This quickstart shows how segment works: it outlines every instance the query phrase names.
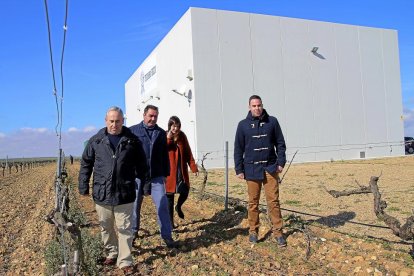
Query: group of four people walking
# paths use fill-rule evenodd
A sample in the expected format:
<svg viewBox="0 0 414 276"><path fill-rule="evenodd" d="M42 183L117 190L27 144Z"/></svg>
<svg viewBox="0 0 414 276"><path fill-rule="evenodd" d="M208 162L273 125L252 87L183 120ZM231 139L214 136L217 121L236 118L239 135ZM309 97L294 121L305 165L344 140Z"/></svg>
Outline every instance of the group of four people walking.
<svg viewBox="0 0 414 276"><path fill-rule="evenodd" d="M89 182L93 172L92 194L101 228L101 237L107 254L104 261L105 265L117 265L126 275L135 272L131 253L133 240L137 238L141 223L140 213L144 195L150 195L156 207L158 222L162 239L169 248L178 247L172 236L172 230L175 226L173 218L175 210L181 219L185 216L181 208L189 194L189 181L188 166L194 174L198 176L198 169L186 136L181 130L181 120L175 115L168 120L168 131L163 130L157 123L159 112L158 107L149 105L144 108L143 119L140 123L129 128L124 126L124 118L122 110L118 107L109 108L105 117L105 127L89 139L82 156L79 177L79 194L89 195ZM254 95L249 98L249 111L246 119L240 121L237 127L234 146L235 171L238 178L246 180L249 200L248 204L249 242L258 243L260 189L264 186L269 214L271 219L274 237L279 246L287 246L282 233L282 222L280 209L278 176L282 171L286 161L286 147L282 131L277 119L266 112L259 96ZM174 196L177 192L179 195L177 203L174 208Z"/></svg>

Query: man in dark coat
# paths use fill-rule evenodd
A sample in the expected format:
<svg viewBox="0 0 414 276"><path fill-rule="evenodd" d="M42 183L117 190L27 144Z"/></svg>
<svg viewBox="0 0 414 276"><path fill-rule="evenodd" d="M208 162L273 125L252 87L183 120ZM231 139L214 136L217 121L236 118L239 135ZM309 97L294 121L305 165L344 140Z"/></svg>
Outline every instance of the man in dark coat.
<svg viewBox="0 0 414 276"><path fill-rule="evenodd" d="M148 168L149 166L149 177L145 182L137 181L137 195L135 203L133 229L135 237L140 228L140 212L143 199L143 195L151 194L152 199L156 207L157 215L157 219L160 229L161 236L168 248L172 248L177 246L172 237L172 225L169 215L168 200L166 195L165 184L166 178L170 173L166 133L164 129L160 128L157 124L158 116L158 107L151 105L147 105L144 110L143 119L140 123L130 127L130 129L138 138L142 143L146 157Z"/></svg>
<svg viewBox="0 0 414 276"><path fill-rule="evenodd" d="M130 273L135 270L131 253L133 236L131 223L135 198L135 178L144 179L147 172L146 161L141 142L128 128L123 126L124 119L122 110L118 107L110 107L107 112L105 119L106 127L101 129L98 133L90 138L82 154L79 176L79 194L84 195L89 195L89 182L93 172L93 178L92 193L101 228L101 234L104 246L107 252L107 256L104 265L117 265L126 273Z"/></svg>
<svg viewBox="0 0 414 276"><path fill-rule="evenodd" d="M286 145L282 131L277 119L273 116L269 116L263 106L261 98L256 95L249 97L249 111L246 119L239 122L235 136L234 153L235 169L237 176L241 179L246 179L247 183L249 200L248 204L249 238L250 242L257 243L258 239L259 219L259 206L261 187L264 186L268 211L273 227L273 234L279 246L286 246L286 242L282 234L282 222L279 198L279 173L281 173L286 162Z"/></svg>

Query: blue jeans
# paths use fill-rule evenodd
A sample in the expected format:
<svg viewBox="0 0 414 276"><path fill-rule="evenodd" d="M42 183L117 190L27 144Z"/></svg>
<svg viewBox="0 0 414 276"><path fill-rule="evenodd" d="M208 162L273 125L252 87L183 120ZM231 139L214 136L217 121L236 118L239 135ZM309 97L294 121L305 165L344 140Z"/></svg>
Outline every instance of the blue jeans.
<svg viewBox="0 0 414 276"><path fill-rule="evenodd" d="M151 180L151 194L152 200L156 207L157 213L157 221L160 228L161 236L164 240L172 240L172 227L169 215L168 201L165 190L164 177L157 177L152 179ZM132 229L135 234L140 228L140 213L143 200L143 192L141 188L141 181L137 180L136 183L136 199L134 205L134 211L132 221Z"/></svg>

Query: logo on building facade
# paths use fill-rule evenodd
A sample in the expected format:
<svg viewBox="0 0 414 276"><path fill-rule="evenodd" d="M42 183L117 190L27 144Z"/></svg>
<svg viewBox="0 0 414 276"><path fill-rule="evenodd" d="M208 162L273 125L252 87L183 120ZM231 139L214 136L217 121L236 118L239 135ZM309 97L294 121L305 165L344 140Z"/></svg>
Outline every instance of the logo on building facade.
<svg viewBox="0 0 414 276"><path fill-rule="evenodd" d="M139 93L141 97L141 98L149 94L153 93L153 92L157 87L157 77L156 75L157 71L156 60L156 56L154 55L150 57L140 66L139 81Z"/></svg>
<svg viewBox="0 0 414 276"><path fill-rule="evenodd" d="M141 90L140 88L141 93L140 93L142 97L145 93L145 75L143 71L141 71L140 78Z"/></svg>

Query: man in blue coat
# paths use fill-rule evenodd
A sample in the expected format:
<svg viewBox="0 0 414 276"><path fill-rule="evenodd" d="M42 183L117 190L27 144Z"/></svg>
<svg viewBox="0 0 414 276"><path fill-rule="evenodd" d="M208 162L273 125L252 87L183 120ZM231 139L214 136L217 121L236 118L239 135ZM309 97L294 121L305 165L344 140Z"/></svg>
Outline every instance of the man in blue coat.
<svg viewBox="0 0 414 276"><path fill-rule="evenodd" d="M263 106L261 98L257 95L254 95L249 98L249 111L246 118L240 121L237 128L234 147L234 158L236 175L241 179L246 179L249 199L248 204L249 238L250 242L257 243L258 239L259 219L259 206L261 187L264 186L268 211L273 227L273 234L279 246L286 246L286 241L282 234L282 221L279 198L279 173L281 173L286 162L286 145L282 131L277 119L273 116L269 116Z"/></svg>
<svg viewBox="0 0 414 276"><path fill-rule="evenodd" d="M140 228L140 212L144 194L146 195L151 194L152 200L156 206L157 214L157 220L160 227L161 236L169 249L177 246L173 240L172 235L172 227L169 215L168 202L165 189L165 182L170 170L169 165L169 156L168 156L166 132L157 125L158 113L158 107L151 105L147 105L144 110L143 119L141 123L130 127L130 129L138 138L142 142L146 157L148 168L149 166L149 175L147 181L137 181L136 200L135 200L133 229L135 238Z"/></svg>

